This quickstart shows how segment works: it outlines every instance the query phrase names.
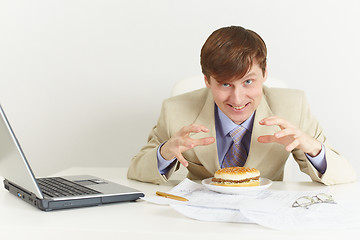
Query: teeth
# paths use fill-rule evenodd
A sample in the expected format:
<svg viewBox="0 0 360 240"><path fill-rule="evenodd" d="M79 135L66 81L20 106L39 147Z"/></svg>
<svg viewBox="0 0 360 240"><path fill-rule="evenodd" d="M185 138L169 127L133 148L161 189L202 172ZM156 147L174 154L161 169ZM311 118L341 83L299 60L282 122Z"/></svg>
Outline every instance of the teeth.
<svg viewBox="0 0 360 240"><path fill-rule="evenodd" d="M246 105L242 105L244 106L240 106L238 107L232 106L234 109L239 110L243 109Z"/></svg>

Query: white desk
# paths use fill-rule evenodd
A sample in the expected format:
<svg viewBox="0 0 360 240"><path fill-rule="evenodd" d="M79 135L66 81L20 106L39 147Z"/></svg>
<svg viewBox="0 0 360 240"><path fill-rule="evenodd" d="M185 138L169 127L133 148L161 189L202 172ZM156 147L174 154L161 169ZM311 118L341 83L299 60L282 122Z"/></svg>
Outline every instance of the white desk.
<svg viewBox="0 0 360 240"><path fill-rule="evenodd" d="M310 232L303 229L289 232L271 230L255 224L204 222L190 219L181 215L168 206L162 206L148 203L144 201L130 202L85 208L47 212L43 212L20 200L6 191L3 187L0 193L0 239L112 239L123 239L127 237L131 239L200 239L298 239L305 240L320 237L324 239L336 237L342 239L347 236L358 237L360 229L355 229L325 232L315 231ZM72 168L57 174L58 176L78 174L90 174L141 190L147 195L154 195L156 190L166 191L180 182L185 177L176 173L166 185L156 185L129 180L126 177L126 168ZM350 184L331 186L331 192L339 201L343 198L356 197L360 200L360 182ZM270 189L295 190L315 190L324 186L322 184L310 182L274 182Z"/></svg>

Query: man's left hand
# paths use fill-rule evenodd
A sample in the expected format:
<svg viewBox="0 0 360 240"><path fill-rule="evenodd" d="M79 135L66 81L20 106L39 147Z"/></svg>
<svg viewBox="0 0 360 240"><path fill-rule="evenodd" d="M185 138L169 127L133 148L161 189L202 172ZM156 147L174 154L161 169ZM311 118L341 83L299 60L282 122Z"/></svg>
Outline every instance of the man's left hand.
<svg viewBox="0 0 360 240"><path fill-rule="evenodd" d="M281 118L275 116L271 116L263 119L258 123L261 125L270 126L275 125L279 126L281 130L277 132L272 135L266 135L258 137L258 142L263 143L270 143L275 142L284 145L286 150L290 152L296 148L299 149L313 157L317 156L320 152L322 148L321 143L285 120Z"/></svg>

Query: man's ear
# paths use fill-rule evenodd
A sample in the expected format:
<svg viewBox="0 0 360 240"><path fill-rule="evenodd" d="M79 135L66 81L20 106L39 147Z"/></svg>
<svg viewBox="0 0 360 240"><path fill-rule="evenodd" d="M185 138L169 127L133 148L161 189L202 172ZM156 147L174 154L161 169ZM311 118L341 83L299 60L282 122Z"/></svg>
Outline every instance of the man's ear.
<svg viewBox="0 0 360 240"><path fill-rule="evenodd" d="M209 88L210 88L210 79L207 79L209 78L205 75L204 74L204 79L206 87Z"/></svg>
<svg viewBox="0 0 360 240"><path fill-rule="evenodd" d="M264 74L264 83L267 79L268 75L267 66L266 66Z"/></svg>

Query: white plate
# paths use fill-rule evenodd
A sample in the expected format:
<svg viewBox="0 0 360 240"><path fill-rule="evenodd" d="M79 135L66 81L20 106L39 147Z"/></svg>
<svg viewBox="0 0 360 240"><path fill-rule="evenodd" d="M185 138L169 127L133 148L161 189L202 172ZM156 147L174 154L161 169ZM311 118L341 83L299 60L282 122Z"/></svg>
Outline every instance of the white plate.
<svg viewBox="0 0 360 240"><path fill-rule="evenodd" d="M241 194L254 192L258 191L263 190L271 186L272 182L272 181L266 178L260 178L260 184L259 186L247 187L234 187L218 186L210 184L212 178L208 178L203 180L202 179L202 184L207 188L213 191L221 193L230 194Z"/></svg>

